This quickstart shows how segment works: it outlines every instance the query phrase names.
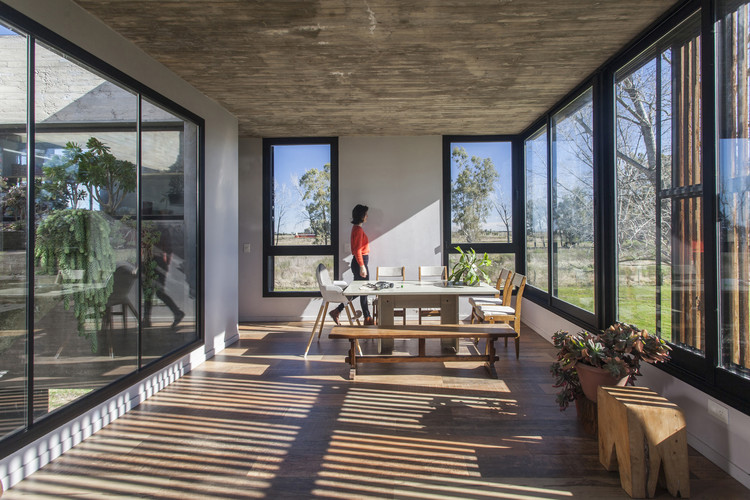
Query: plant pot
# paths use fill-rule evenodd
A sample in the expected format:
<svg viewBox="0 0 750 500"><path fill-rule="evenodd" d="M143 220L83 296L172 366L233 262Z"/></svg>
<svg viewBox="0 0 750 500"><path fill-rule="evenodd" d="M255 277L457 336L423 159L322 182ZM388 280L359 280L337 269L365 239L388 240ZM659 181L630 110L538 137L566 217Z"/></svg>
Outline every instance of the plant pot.
<svg viewBox="0 0 750 500"><path fill-rule="evenodd" d="M577 363L575 367L582 389L586 397L591 401L597 403L597 388L600 386L625 386L629 376L618 379L610 374L610 372L605 369L581 363Z"/></svg>

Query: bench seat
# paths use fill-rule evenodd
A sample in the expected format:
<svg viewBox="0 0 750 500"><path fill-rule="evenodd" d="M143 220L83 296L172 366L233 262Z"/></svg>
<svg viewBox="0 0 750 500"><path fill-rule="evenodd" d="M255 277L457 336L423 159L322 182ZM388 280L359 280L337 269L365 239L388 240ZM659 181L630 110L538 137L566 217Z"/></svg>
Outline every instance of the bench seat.
<svg viewBox="0 0 750 500"><path fill-rule="evenodd" d="M346 339L350 341L350 350L346 360L350 365L350 373L349 378L353 380L356 376L357 368L360 363L436 362L455 361L483 361L492 379L498 377L493 363L499 359L496 355L494 343L496 339L503 337L516 337L517 335L513 328L506 324L442 325L420 325L368 326L364 327L342 326L336 326L329 332L329 339ZM358 340L373 339L419 339L418 355L365 355L357 354L356 346ZM427 356L425 350L425 339L453 339L462 337L487 339L485 354L468 354L461 355L457 353Z"/></svg>

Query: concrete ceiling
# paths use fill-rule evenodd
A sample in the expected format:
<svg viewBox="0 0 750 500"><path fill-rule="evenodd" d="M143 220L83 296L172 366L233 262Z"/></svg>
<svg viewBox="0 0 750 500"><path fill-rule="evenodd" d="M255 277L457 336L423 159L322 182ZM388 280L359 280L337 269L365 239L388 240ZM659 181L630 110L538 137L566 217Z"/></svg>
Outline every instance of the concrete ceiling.
<svg viewBox="0 0 750 500"><path fill-rule="evenodd" d="M670 0L238 0L75 0L78 4L238 117L242 137L279 137L377 135L514 134L523 130L676 2Z"/></svg>

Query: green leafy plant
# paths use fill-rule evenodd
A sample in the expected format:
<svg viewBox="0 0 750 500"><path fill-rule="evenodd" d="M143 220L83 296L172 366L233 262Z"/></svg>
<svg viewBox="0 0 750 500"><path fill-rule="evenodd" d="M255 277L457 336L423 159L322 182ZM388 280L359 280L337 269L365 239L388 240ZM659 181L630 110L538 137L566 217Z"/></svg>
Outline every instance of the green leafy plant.
<svg viewBox="0 0 750 500"><path fill-rule="evenodd" d="M65 149L78 166L77 179L84 184L93 198L100 206L102 211L113 216L126 195L135 191L137 179L136 172L136 166L131 162L118 159L110 152L110 148L96 138L91 136L86 144L86 150L74 143L68 142Z"/></svg>
<svg viewBox="0 0 750 500"><path fill-rule="evenodd" d="M552 337L553 344L558 350L557 358L549 370L555 378L554 387L561 388L556 397L561 410L566 409L570 403L583 396L579 379L575 367L579 363L605 369L614 377L619 379L628 376L628 385L634 385L636 377L641 375L640 369L641 363L656 363L668 360L671 348L660 338L636 327L625 323L614 323L603 332L595 334L585 331L571 333L561 330L554 333Z"/></svg>
<svg viewBox="0 0 750 500"><path fill-rule="evenodd" d="M459 245L456 248L460 255L459 259L452 268L451 273L448 279L454 283L458 283L462 281L468 285L474 285L478 284L482 281L489 282L489 277L487 270L492 263L486 252L480 258L474 249L464 252Z"/></svg>
<svg viewBox="0 0 750 500"><path fill-rule="evenodd" d="M92 351L96 351L97 343L96 332L100 329L107 302L112 292L112 283L110 279L115 269L115 255L110 240L110 224L100 212L78 209L56 211L43 219L37 230L35 257L42 272L54 274L62 270L63 288L70 282L74 271L83 271L82 276L74 281L71 293L64 294L63 301L65 309L70 309L72 305L78 324L78 333L91 341ZM87 329L87 321L93 321L94 329Z"/></svg>

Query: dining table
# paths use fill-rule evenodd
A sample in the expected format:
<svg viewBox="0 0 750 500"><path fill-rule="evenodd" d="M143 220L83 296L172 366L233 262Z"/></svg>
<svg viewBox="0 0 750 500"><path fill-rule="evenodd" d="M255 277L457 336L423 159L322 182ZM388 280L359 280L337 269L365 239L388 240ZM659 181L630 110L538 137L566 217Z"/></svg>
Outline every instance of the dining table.
<svg viewBox="0 0 750 500"><path fill-rule="evenodd" d="M377 324L381 326L394 326L394 310L404 308L432 308L440 310L440 318L441 324L459 324L459 296L481 296L496 295L500 293L495 287L483 282L475 285L456 284L450 281L443 280L433 281L357 281L350 283L342 293L349 298L364 295L375 295L378 300ZM383 353L393 351L393 339L381 339L379 343L379 352ZM441 345L443 349L452 348L458 351L458 339L441 339Z"/></svg>

